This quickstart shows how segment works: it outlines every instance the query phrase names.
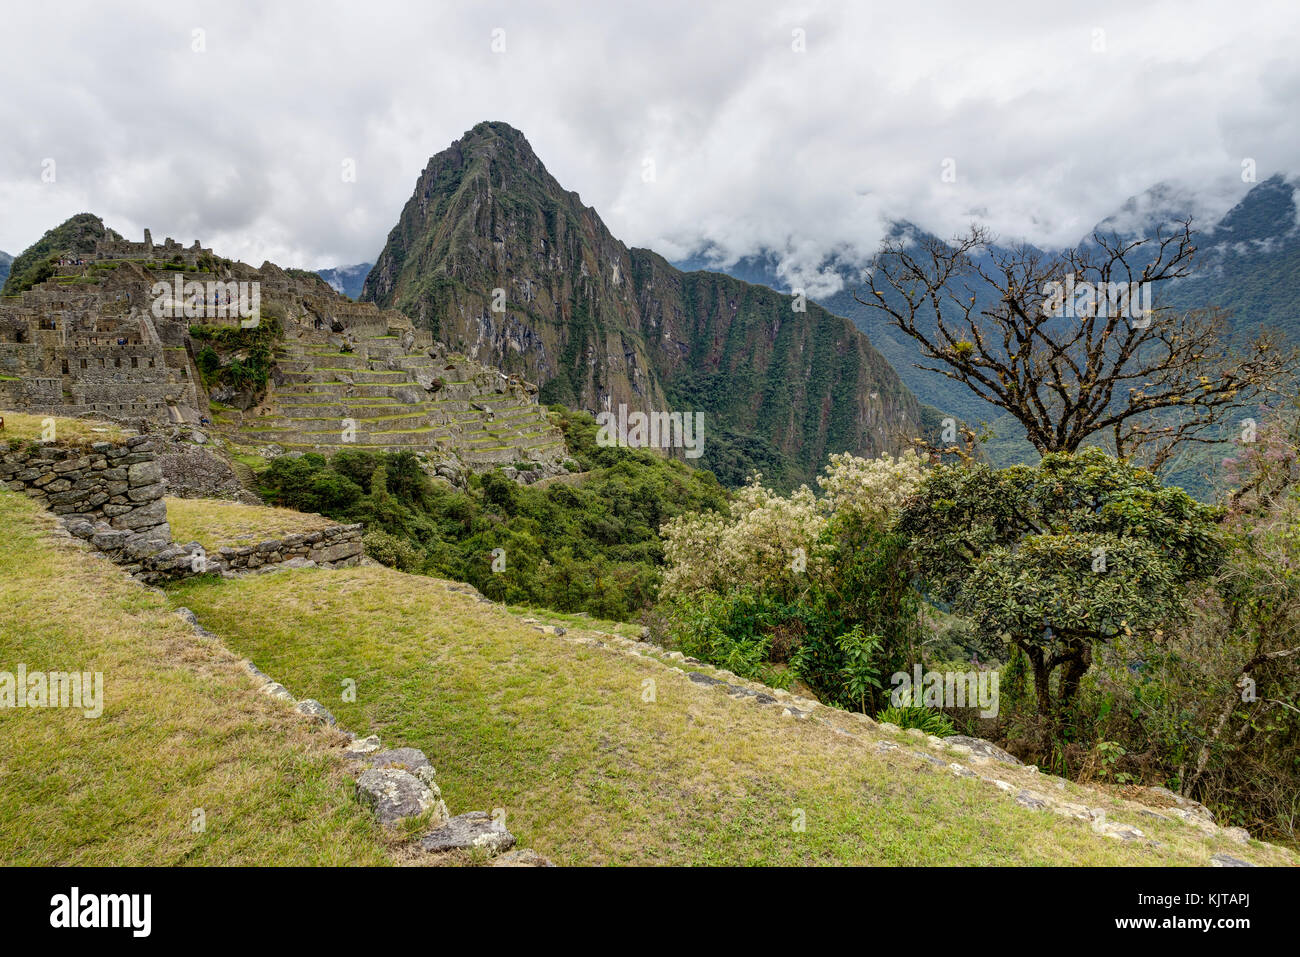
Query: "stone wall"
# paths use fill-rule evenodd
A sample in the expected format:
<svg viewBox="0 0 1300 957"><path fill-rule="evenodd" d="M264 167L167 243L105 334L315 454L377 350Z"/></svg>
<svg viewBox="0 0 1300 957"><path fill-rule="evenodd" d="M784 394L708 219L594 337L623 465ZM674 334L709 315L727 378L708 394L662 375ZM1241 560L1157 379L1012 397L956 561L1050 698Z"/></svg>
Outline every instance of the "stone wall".
<svg viewBox="0 0 1300 957"><path fill-rule="evenodd" d="M363 554L362 524L336 525L317 531L295 534L245 547L225 547L209 554L199 543L147 542L123 532L75 521L68 523L68 529L74 536L85 539L135 577L149 584L157 584L203 574L217 573L227 576L273 568L280 565L293 568L314 567L343 567L357 564Z"/></svg>
<svg viewBox="0 0 1300 957"><path fill-rule="evenodd" d="M337 525L242 547L227 547L209 555L198 542L174 543L164 500L165 485L154 438L136 435L120 443L98 442L86 447L31 441L0 441L0 481L13 491L25 493L62 520L70 533L87 541L137 578L152 584L207 573L235 574L284 563L294 567L339 567L358 563L363 555L362 524Z"/></svg>
<svg viewBox="0 0 1300 957"><path fill-rule="evenodd" d="M137 435L122 443L98 442L86 447L40 442L0 441L0 482L33 498L67 524L84 523L120 533L122 537L166 543L172 539L163 499L164 485L151 438Z"/></svg>
<svg viewBox="0 0 1300 957"><path fill-rule="evenodd" d="M281 539L264 541L254 546L221 548L216 555L207 556L209 570L233 570L250 570L299 559L299 565L309 562L328 567L338 567L356 564L363 553L362 536L365 527L360 523L341 525L334 525L321 530L292 534Z"/></svg>

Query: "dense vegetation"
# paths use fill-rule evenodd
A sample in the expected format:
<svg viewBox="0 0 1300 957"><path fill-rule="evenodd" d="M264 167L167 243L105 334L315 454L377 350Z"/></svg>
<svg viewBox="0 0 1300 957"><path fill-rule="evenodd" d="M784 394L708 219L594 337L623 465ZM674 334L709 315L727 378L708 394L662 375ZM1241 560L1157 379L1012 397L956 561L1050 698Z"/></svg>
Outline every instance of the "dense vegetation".
<svg viewBox="0 0 1300 957"><path fill-rule="evenodd" d="M1295 844L1295 798L1300 792L1300 416L1276 416L1229 460L1234 490L1213 507L1096 448L1046 455L1038 465L998 469L973 461L923 468L916 461L833 458L816 496L806 488L784 498L755 482L738 493L727 514L683 516L664 528L669 565L659 609L662 638L717 665L780 684L802 679L824 700L935 734L958 729L992 739L1029 761L1068 776L1167 786L1202 801L1226 821ZM996 670L1001 685L994 713L890 693L889 674Z"/></svg>
<svg viewBox="0 0 1300 957"><path fill-rule="evenodd" d="M764 486L759 476L737 493L728 512L684 516L664 526L669 567L660 612L662 635L684 651L741 674L781 685L803 680L822 700L860 711L875 711L889 702L884 676L910 666L920 649L919 600L904 566L907 540L890 528L891 513L921 481L920 459L911 453L900 459L865 460L847 455L835 456L818 481L825 494L818 499L806 486L785 497Z"/></svg>
<svg viewBox="0 0 1300 957"><path fill-rule="evenodd" d="M263 308L257 325L249 327L229 325L192 325L189 330L192 339L203 344L195 358L205 389L220 385L233 390L260 392L266 388L273 362L275 344L282 337L282 325L276 305L268 303Z"/></svg>
<svg viewBox="0 0 1300 957"><path fill-rule="evenodd" d="M431 480L414 454L343 450L328 460L318 454L277 458L262 476L263 495L274 504L320 513L341 520L367 523L366 549L378 560L406 571L436 575L471 583L491 599L516 604L530 604L618 619L633 619L656 598L663 555L658 527L682 512L721 508L726 494L712 476L647 451L597 447L595 420L581 413L561 413L561 424L576 465L588 473L581 483L566 484L563 478L537 486L521 486L494 471L471 477L465 491Z"/></svg>

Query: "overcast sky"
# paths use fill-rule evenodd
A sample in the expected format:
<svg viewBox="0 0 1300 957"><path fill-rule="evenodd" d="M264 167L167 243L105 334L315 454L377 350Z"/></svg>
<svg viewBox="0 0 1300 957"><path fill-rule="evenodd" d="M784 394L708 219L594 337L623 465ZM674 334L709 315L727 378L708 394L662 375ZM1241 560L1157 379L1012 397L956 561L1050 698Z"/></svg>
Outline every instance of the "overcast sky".
<svg viewBox="0 0 1300 957"><path fill-rule="evenodd" d="M1243 194L1242 162L1253 159L1258 177L1300 173L1300 5L1296 0L1144 3L1098 0L1086 4L930 2L764 4L760 2L547 3L241 2L59 3L6 4L0 24L0 249L16 254L68 215L90 210L133 239L146 227L187 243L196 238L235 259L310 267L373 261L428 159L480 120L503 120L521 129L556 179L594 206L618 238L677 259L708 241L733 258L763 247L780 250L792 275L804 276L832 249L861 255L876 248L883 219L906 218L947 236L979 217L1002 236L1049 245L1070 244L1130 196L1161 180L1193 187L1206 218L1220 214ZM343 181L347 160L355 162L355 182Z"/></svg>

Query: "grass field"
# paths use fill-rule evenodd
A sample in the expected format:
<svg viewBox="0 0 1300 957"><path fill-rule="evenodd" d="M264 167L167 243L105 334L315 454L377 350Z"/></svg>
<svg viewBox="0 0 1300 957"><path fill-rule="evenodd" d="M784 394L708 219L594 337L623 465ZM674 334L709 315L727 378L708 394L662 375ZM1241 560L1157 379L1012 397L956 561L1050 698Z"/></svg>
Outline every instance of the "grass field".
<svg viewBox="0 0 1300 957"><path fill-rule="evenodd" d="M0 670L102 671L105 690L103 716L90 719L71 709L3 709L0 719L0 864L372 864L413 861L402 832L386 835L353 797L353 783L340 763L340 734L311 725L257 690L240 663L246 655L299 698L314 697L334 711L343 727L428 753L452 813L501 808L519 841L561 864L886 864L1202 865L1218 850L1263 864L1291 862L1283 850L1206 837L1182 823L1150 820L1129 806L1064 783L1070 799L1106 807L1109 820L1137 825L1160 846L1107 839L1082 822L1020 807L990 784L953 776L904 752L878 753L880 738L916 749L916 740L865 726L830 708L804 722L693 683L658 660L543 634L522 620L526 615L565 625L571 638L611 630L634 636L636 627L485 604L452 583L377 567L288 570L230 580L207 576L171 586L165 595L139 586L102 558L53 537L54 521L22 496L0 489L0 637ZM200 501L177 523L201 540L218 541L253 522L258 536L268 535L267 509L241 524L222 508ZM1052 786L1030 770L997 765L993 773L1018 788ZM172 612L189 606L220 640L201 640ZM356 701L340 700L346 680L355 681ZM194 809L203 809L205 828L193 831Z"/></svg>
<svg viewBox="0 0 1300 957"><path fill-rule="evenodd" d="M56 543L49 533L54 522L22 496L0 488L0 671L46 670L102 672L104 711L97 719L66 708L7 708L0 711L0 864L155 865L190 864L379 864L390 858L380 829L353 798L353 786L340 763L337 732L317 731L283 705L258 692L237 659L217 643L201 641L170 609L166 599L130 580L105 559ZM204 830L192 831L195 808L204 811Z"/></svg>
<svg viewBox="0 0 1300 957"><path fill-rule="evenodd" d="M1020 807L987 783L960 779L904 756L884 755L821 724L779 716L779 710L736 701L649 660L541 634L498 606L485 605L437 580L366 566L352 569L287 571L235 580L193 579L169 590L173 602L193 608L205 625L298 695L319 698L356 732L423 749L435 764L447 804L454 810L502 808L520 842L562 864L1040 864L1044 865L1197 864L1218 850L1266 863L1286 860L1279 851L1204 838L1186 825L1152 821L1117 806L1109 819L1135 824L1163 845L1153 848L1099 836L1084 823ZM998 777L1033 780L1032 772L998 766ZM356 681L356 702L339 700L347 679Z"/></svg>

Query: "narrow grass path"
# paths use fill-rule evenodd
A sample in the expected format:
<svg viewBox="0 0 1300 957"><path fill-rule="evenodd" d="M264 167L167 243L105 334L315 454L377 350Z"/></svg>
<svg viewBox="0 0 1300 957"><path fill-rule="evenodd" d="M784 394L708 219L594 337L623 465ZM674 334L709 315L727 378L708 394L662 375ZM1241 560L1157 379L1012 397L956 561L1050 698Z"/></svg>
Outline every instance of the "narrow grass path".
<svg viewBox="0 0 1300 957"><path fill-rule="evenodd" d="M387 744L417 747L429 754L450 809L501 809L519 841L561 864L853 864L1068 865L1205 864L1217 847L1182 824L1141 824L1162 846L1120 842L1095 834L1086 823L1020 807L986 783L961 779L897 753L883 754L818 722L781 717L779 710L733 700L651 660L575 644L540 633L499 607L486 605L448 583L377 567L284 571L235 580L193 579L170 589L171 598L299 697L316 697L358 734L379 733ZM1268 851L1234 851L1267 862ZM355 702L341 696L355 682Z"/></svg>
<svg viewBox="0 0 1300 957"><path fill-rule="evenodd" d="M24 497L0 487L0 672L89 671L103 674L103 712L96 719L70 708L0 708L0 865L379 864L389 860L380 829L353 798L353 785L341 766L338 733L314 729L283 705L256 691L240 662L216 642L202 641L171 610L165 598L127 579L120 569L95 554L57 543L50 533L56 522ZM202 830L195 830L196 809L202 810Z"/></svg>

